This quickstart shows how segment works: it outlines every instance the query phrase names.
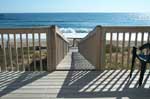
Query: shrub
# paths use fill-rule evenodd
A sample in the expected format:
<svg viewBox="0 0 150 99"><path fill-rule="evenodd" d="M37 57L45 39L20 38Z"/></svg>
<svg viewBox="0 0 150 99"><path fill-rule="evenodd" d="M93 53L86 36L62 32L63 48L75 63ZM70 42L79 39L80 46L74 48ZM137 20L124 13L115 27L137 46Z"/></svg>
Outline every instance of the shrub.
<svg viewBox="0 0 150 99"><path fill-rule="evenodd" d="M112 45L112 53L115 52L117 52L117 49L119 53L121 50L121 48L119 47L117 48L116 46ZM110 44L106 44L106 53L110 53Z"/></svg>

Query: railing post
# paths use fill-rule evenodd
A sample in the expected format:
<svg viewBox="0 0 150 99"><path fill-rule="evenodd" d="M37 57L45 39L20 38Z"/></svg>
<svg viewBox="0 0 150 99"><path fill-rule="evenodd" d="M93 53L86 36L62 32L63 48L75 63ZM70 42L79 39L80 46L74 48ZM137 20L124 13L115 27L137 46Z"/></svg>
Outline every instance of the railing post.
<svg viewBox="0 0 150 99"><path fill-rule="evenodd" d="M57 65L56 61L57 63L56 57L56 53L57 55L56 50L56 43L57 45L56 38L57 40L56 35L56 26L51 26L48 31L47 36L47 52L48 50L47 57L47 65L48 71L54 71L56 68L56 63Z"/></svg>
<svg viewBox="0 0 150 99"><path fill-rule="evenodd" d="M105 36L106 36L104 31L103 30L102 26L97 26L96 29L97 43L97 47L98 45L97 50L97 58L96 69L99 70L103 70L105 67L105 46L106 42L105 38L106 40Z"/></svg>

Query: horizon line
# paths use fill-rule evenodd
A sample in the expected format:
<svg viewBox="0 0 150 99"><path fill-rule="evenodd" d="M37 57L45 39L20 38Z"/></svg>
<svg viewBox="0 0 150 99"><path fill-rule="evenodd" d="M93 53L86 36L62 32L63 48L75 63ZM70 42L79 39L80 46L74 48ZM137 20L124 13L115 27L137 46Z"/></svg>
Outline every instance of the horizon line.
<svg viewBox="0 0 150 99"><path fill-rule="evenodd" d="M150 12L116 12L118 11L114 12L116 11L112 12L69 12L65 11L67 12L63 11L65 12L0 12L1 13L150 13Z"/></svg>

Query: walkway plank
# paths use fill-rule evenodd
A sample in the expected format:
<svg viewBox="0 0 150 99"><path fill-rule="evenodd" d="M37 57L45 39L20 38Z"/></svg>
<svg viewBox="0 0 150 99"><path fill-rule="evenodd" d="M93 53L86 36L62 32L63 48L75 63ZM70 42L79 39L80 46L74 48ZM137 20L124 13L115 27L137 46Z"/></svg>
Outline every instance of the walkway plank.
<svg viewBox="0 0 150 99"><path fill-rule="evenodd" d="M128 70L112 70L96 71L92 71L94 68L83 56L78 53L76 49L72 49L65 58L61 62L57 67L57 71L55 71L51 73L42 71L42 72L37 71L35 72L28 71L24 72L18 72L20 71L12 72L0 72L0 99L53 99L62 98L73 99L77 98L84 99L90 98L95 99L149 99L150 97L150 89L149 91L150 85L150 70L147 70L144 76L144 79L143 84L139 89L138 84L139 74L138 70L135 70L131 79L129 81L129 75L130 71ZM70 71L58 71L60 70L72 70Z"/></svg>
<svg viewBox="0 0 150 99"><path fill-rule="evenodd" d="M150 98L150 92L149 87L150 89L150 83L149 70L147 70L144 76L144 79L148 79L143 82L143 86L140 88L138 88L138 81L139 73L136 69L133 74L133 76L130 81L128 77L130 71L124 70L106 70L104 71L55 71L51 73L45 72L1 72L0 75L0 93L1 99L20 99L18 98L25 99L47 99L54 98L52 99L61 98L68 98L66 99L79 98L84 99L88 98L97 99L95 98L104 99L138 99L142 98L143 99L143 97L147 99Z"/></svg>
<svg viewBox="0 0 150 99"><path fill-rule="evenodd" d="M59 63L61 64L58 64L57 69L58 70L92 70L96 68L90 63L78 52L78 48L77 47L73 47L71 48L70 49L70 50L66 57Z"/></svg>

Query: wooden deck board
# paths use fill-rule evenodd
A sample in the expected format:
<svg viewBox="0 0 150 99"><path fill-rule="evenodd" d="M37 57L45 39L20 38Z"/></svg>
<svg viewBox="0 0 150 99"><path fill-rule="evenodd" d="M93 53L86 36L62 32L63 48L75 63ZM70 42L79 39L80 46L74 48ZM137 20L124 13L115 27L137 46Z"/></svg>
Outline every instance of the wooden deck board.
<svg viewBox="0 0 150 99"><path fill-rule="evenodd" d="M147 70L144 76L145 81L143 81L143 86L139 88L138 87L138 82L139 74L138 70L135 70L131 79L129 81L129 75L130 71L128 70L115 70L93 71L89 71L91 70L83 71L79 69L93 69L92 65L78 53L77 54L76 50L72 50L61 62L58 66L56 70L62 70L60 69L67 70L67 69L72 70L72 71L55 71L51 73L42 71L41 72L35 71L37 72L21 72L15 71L17 72L11 71L13 72L1 72L0 75L0 99L50 99L63 98L72 99L77 98L84 99L88 98L97 99L140 99L144 97L144 98L149 99L150 97L150 79L149 75L150 75L149 70ZM79 70L77 71L73 71L74 70Z"/></svg>
<svg viewBox="0 0 150 99"><path fill-rule="evenodd" d="M70 48L69 52L66 56L58 65L56 69L59 70L82 70L80 69L85 70L91 70L96 68L90 63L78 52L78 48L74 47L72 48Z"/></svg>
<svg viewBox="0 0 150 99"><path fill-rule="evenodd" d="M133 76L130 81L128 77L130 71L122 70L106 70L104 71L56 71L51 73L45 72L1 72L0 79L0 93L1 99L20 99L18 98L25 99L48 99L65 98L69 99L76 98L81 98L85 99L88 98L113 99L139 99L143 97L148 99L149 97L150 99L150 83L149 70L147 70L145 74L144 79L148 79L147 80L143 82L143 86L140 88L138 88L138 81L139 73L136 71L134 71Z"/></svg>

